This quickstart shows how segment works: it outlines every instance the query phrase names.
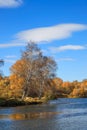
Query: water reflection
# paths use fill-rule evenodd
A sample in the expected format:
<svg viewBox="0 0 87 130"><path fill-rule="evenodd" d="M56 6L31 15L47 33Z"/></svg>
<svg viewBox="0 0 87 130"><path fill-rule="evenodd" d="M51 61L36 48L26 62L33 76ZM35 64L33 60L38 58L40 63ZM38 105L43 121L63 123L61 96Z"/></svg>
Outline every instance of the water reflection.
<svg viewBox="0 0 87 130"><path fill-rule="evenodd" d="M25 120L30 119L43 118L50 118L52 116L59 114L59 112L41 112L35 113L37 112L30 112L32 113L18 114L20 113L15 114L5 115L0 115L0 121L1 119L8 120Z"/></svg>
<svg viewBox="0 0 87 130"><path fill-rule="evenodd" d="M64 99L59 99L54 101L50 101L50 102L46 104L36 105L26 106L22 107L8 108L1 108L0 111L0 130L36 130L87 130L87 98L85 99L66 99L62 98Z"/></svg>

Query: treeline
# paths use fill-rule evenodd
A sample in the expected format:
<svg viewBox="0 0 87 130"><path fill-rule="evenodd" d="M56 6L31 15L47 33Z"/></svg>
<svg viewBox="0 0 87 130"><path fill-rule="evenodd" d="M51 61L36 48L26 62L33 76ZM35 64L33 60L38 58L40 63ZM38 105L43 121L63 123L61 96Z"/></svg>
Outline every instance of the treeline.
<svg viewBox="0 0 87 130"><path fill-rule="evenodd" d="M83 80L82 82L75 81L71 82L63 82L63 80L59 78L56 78L57 65L55 61L52 57L46 56L44 56L42 52L39 48L35 43L29 43L26 47L26 48L21 54L21 58L14 64L10 67L11 75L8 77L2 77L0 72L0 97L3 98L18 98L23 99L27 97L34 97L32 98L38 97L39 99L43 97L44 97L47 99L52 99L62 97L83 97L87 97L87 80ZM3 63L2 59L0 62L1 66Z"/></svg>
<svg viewBox="0 0 87 130"><path fill-rule="evenodd" d="M56 87L57 92L57 96L60 97L76 98L83 98L87 97L87 80L86 79L81 82L80 82L76 80L72 82L66 81L68 82L63 82L63 80L59 78L55 78L54 80L53 78L53 81Z"/></svg>
<svg viewBox="0 0 87 130"><path fill-rule="evenodd" d="M59 97L64 98L62 97L71 98L83 98L87 97L87 80L83 80L82 82L77 81L69 82L70 81L66 82L63 82L63 80L59 78L56 78L48 80L48 86L44 86L43 89L42 93L42 97L46 97L48 99L61 98ZM4 77L4 78L0 76L0 97L5 98L21 98L23 93L23 89L22 86L23 88L22 84L23 86L23 81L22 79L18 79L15 75L12 75L8 77ZM37 86L32 86L30 89L30 90L27 96L35 98L33 97L39 97L40 90L38 89L41 89Z"/></svg>

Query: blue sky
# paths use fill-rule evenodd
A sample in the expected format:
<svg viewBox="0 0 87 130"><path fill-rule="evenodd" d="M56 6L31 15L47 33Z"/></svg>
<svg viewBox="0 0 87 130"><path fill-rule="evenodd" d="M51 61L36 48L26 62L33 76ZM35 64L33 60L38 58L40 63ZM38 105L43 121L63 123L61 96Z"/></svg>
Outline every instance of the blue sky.
<svg viewBox="0 0 87 130"><path fill-rule="evenodd" d="M75 80L82 81L83 79L87 79L87 0L71 0L73 1L67 0L0 0L0 58L5 60L5 65L1 68L3 71L5 76L10 74L9 68L16 62L16 60L20 59L21 52L25 47L27 42L31 40L32 41L36 42L43 51L44 55L51 56L53 56L57 63L58 63L58 67L57 76L61 78L65 81L71 81Z"/></svg>

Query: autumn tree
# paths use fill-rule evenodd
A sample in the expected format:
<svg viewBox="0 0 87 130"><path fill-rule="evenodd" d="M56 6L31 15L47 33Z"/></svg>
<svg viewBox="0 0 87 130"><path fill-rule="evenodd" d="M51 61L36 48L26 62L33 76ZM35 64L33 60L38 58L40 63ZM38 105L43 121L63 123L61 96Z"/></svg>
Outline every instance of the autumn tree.
<svg viewBox="0 0 87 130"><path fill-rule="evenodd" d="M22 78L20 78L15 74L11 75L9 78L10 82L10 86L11 96L15 97L16 98L21 98L22 94L22 86L24 82Z"/></svg>
<svg viewBox="0 0 87 130"><path fill-rule="evenodd" d="M49 57L43 55L41 50L39 48L35 43L31 43L30 41L26 47L25 51L22 52L21 59L14 64L11 68L11 73L15 75L17 75L17 77L22 79L24 81L22 85L23 91L22 99L23 98L27 96L29 96L30 92L30 90L35 89L33 90L38 90L38 96L41 97L43 92L43 89L46 85L47 87L47 80L51 78L55 77L55 74L57 67L56 63L53 58Z"/></svg>

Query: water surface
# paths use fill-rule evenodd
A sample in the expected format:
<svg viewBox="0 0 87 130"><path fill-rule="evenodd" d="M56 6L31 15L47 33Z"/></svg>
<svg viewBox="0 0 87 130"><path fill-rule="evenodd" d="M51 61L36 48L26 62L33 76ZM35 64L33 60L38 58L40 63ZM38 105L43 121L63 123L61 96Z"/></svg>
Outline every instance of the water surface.
<svg viewBox="0 0 87 130"><path fill-rule="evenodd" d="M8 108L0 108L0 130L87 130L87 98L71 99L63 98L59 98L61 99L50 101L49 103L37 105L33 105L20 107Z"/></svg>

